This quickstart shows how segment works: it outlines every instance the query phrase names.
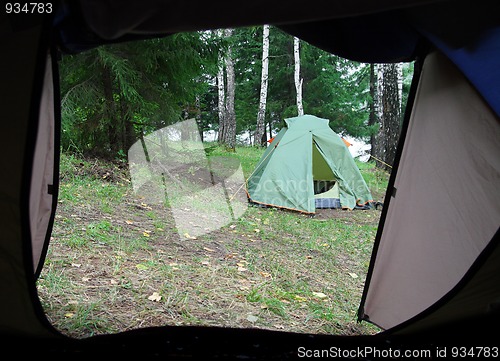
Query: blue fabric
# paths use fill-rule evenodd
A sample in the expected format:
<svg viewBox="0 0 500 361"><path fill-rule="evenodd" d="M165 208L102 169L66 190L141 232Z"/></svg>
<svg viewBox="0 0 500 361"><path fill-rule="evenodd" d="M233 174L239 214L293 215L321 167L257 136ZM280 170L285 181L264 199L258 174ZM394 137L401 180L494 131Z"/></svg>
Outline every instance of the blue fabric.
<svg viewBox="0 0 500 361"><path fill-rule="evenodd" d="M336 209L341 208L340 198L316 198L315 201L315 208L320 209Z"/></svg>
<svg viewBox="0 0 500 361"><path fill-rule="evenodd" d="M450 42L435 34L422 31L425 36L441 51L452 61L453 61L480 93L496 114L500 117L500 27L487 30L470 44L472 45L467 45L456 47Z"/></svg>

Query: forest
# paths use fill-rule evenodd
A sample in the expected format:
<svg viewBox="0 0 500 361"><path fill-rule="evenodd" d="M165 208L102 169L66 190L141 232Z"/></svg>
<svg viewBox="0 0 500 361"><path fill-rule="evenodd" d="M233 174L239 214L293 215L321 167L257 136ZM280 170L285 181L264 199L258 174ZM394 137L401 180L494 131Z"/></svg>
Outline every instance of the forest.
<svg viewBox="0 0 500 361"><path fill-rule="evenodd" d="M251 27L176 34L163 38L102 46L76 55L64 55L60 63L60 78L62 113L62 128L61 145L63 151L112 159L116 158L125 159L131 145L146 134L185 119L196 119L201 137L209 131L229 151L234 151L237 142L262 147L282 126L285 118L306 113L329 119L331 128L340 135L354 137L371 144L371 154L382 168L392 164L399 135L402 114L413 72L412 63L384 64L368 64L355 62L335 56L296 38L270 25Z"/></svg>
<svg viewBox="0 0 500 361"><path fill-rule="evenodd" d="M150 326L193 325L260 328L298 332L352 335L377 333L377 327L356 323L355 317L380 217L381 209L362 210L318 209L314 215L249 205L245 194L240 192L258 164L268 140L284 125L284 119L307 113L329 120L330 127L339 135L370 144L374 162L355 161L375 200L383 201L400 129L402 114L413 72L411 64L364 64L337 57L270 26L253 27L175 34L164 38L102 46L74 55L63 55L59 63L62 118L59 197L50 247L37 287L47 317L60 332L80 338ZM233 171L241 165L242 181L228 176L222 166L210 173L212 186L218 176L225 187L219 203L211 192L193 192L207 183L187 185L189 178L198 179L203 174L191 163L196 151L183 149L190 167L181 168L188 178L173 183L180 191L170 193L147 184L145 193L137 192L132 170L138 163L131 151L142 143L143 157L150 157L152 147L143 146L159 130L188 119L205 142L201 149L212 164L224 164ZM240 208L226 208L236 194L243 195ZM167 187L165 174L174 168L162 163L161 184ZM237 189L229 199L230 178ZM226 206L224 214L216 212L219 206Z"/></svg>

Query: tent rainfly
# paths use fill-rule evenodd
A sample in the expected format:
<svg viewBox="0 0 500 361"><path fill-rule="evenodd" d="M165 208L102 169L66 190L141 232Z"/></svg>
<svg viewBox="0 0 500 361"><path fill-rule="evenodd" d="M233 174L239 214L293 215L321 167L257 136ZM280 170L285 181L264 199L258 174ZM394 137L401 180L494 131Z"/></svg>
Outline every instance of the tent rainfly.
<svg viewBox="0 0 500 361"><path fill-rule="evenodd" d="M285 119L286 126L282 128L265 151L255 169L247 181L247 194L251 202L309 213L314 213L317 208L340 208L353 209L357 207L363 207L372 201L372 196L356 164L345 143L329 126L329 121L312 115L304 115L297 117Z"/></svg>
<svg viewBox="0 0 500 361"><path fill-rule="evenodd" d="M73 0L53 0L24 6L7 3L0 13L0 107L1 111L0 176L0 332L2 351L20 356L25 352L39 359L45 352L60 351L67 357L71 351L104 357L162 355L165 359L210 358L288 359L297 356L297 347L315 351L340 344L348 349L381 341L387 347L414 347L417 339L435 350L453 336L453 345L489 346L490 356L498 356L498 335L491 334L500 315L500 21L500 1L483 0L311 0L307 2L257 0L244 3L222 0L218 3L196 0ZM37 281L50 243L58 196L59 141L61 125L58 62L62 54L80 53L106 44L166 36L185 31L200 31L268 23L331 53L355 61L371 63L414 62L413 80L406 106L402 130L359 307L358 319L376 324L384 330L379 335L354 337L329 335L311 335L253 329L169 326L91 337L79 342L64 336L49 323L37 294ZM337 180L341 202L348 207L370 198L365 189L358 194L328 158L320 132L300 150L291 151L297 156L315 157L304 148L314 145ZM292 141L296 123L275 143L286 150L285 141ZM304 210L314 210L310 190ZM303 171L302 177L314 179L314 174ZM259 199L249 183L251 198ZM260 177L269 177L267 164ZM27 15L22 9L36 10Z"/></svg>

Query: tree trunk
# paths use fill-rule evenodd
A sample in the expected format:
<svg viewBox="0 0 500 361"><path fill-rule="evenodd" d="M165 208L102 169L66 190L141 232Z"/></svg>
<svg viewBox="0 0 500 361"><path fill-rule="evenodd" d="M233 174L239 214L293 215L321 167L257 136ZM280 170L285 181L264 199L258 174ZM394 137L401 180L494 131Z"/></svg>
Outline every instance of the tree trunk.
<svg viewBox="0 0 500 361"><path fill-rule="evenodd" d="M104 114L107 119L106 120L107 135L109 143L110 148L112 153L116 153L119 149L119 143L121 132L117 121L116 106L114 98L113 81L111 72L109 68L103 66L101 73L103 88L105 103L105 107Z"/></svg>
<svg viewBox="0 0 500 361"><path fill-rule="evenodd" d="M256 132L255 130L254 143L256 145L265 146L267 141L266 137L265 124L265 116L267 99L268 77L269 51L269 25L264 25L263 30L263 42L262 61L261 84L259 107L257 117Z"/></svg>
<svg viewBox="0 0 500 361"><path fill-rule="evenodd" d="M401 128L400 122L401 106L400 94L398 82L398 64L386 64L380 66L382 70L381 74L378 78L380 83L379 86L379 96L381 108L379 114L381 114L380 121L380 128L375 141L375 152L371 154L384 162L377 161L378 166L389 171L394 162L398 142Z"/></svg>
<svg viewBox="0 0 500 361"><path fill-rule="evenodd" d="M397 82L398 86L399 106L399 110L400 114L402 113L402 109L403 105L402 106L403 94L403 63L398 63L396 64L397 70Z"/></svg>
<svg viewBox="0 0 500 361"><path fill-rule="evenodd" d="M383 83L384 91L383 97L384 117L383 121L384 125L385 151L385 162L392 166L394 162L401 125L400 126L401 103L399 95L398 78L398 71L397 64L389 64L385 66Z"/></svg>
<svg viewBox="0 0 500 361"><path fill-rule="evenodd" d="M304 115L304 112L302 100L302 88L303 80L300 76L300 41L298 37L294 37L294 62L295 66L294 73L294 79L297 97L296 97L298 116Z"/></svg>
<svg viewBox="0 0 500 361"><path fill-rule="evenodd" d="M195 103L196 112L195 115L195 120L199 131L200 139L203 143L204 137L204 128L201 122L202 122L201 103L200 96L196 94Z"/></svg>
<svg viewBox="0 0 500 361"><path fill-rule="evenodd" d="M229 150L235 150L236 140L236 120L234 102L235 104L235 82L234 61L232 57L232 51L231 46L229 46L227 52L225 60L226 72L226 87L227 91L226 100L226 110L224 118L225 130L225 135L223 141L226 146ZM225 29L225 37L229 38L232 35L233 29Z"/></svg>
<svg viewBox="0 0 500 361"><path fill-rule="evenodd" d="M122 132L122 138L121 149L126 155L129 148L134 144L136 140L136 136L134 126L130 117L130 113L128 108L128 104L122 97L119 102L120 106L120 112Z"/></svg>
<svg viewBox="0 0 500 361"><path fill-rule="evenodd" d="M370 64L370 93L371 99L369 116L368 123L369 127L379 123L377 109L378 98L377 85L377 80L376 73L375 64ZM370 150L371 155L376 156L376 133L371 133L370 137L371 152Z"/></svg>
<svg viewBox="0 0 500 361"><path fill-rule="evenodd" d="M384 92L383 85L383 80L385 65L383 64L376 64L372 66L374 70L373 79L374 83L373 88L373 109L374 113L373 117L373 121L379 125L378 130L373 136L371 154L376 161L376 165L381 168L386 169L386 167L382 162L385 156L383 124L384 112L382 96Z"/></svg>
<svg viewBox="0 0 500 361"><path fill-rule="evenodd" d="M225 102L226 104L225 95L225 90L224 67L224 56L219 52L218 65L217 81L218 91L218 108L219 124L219 128L217 140L221 143L224 141L225 133Z"/></svg>

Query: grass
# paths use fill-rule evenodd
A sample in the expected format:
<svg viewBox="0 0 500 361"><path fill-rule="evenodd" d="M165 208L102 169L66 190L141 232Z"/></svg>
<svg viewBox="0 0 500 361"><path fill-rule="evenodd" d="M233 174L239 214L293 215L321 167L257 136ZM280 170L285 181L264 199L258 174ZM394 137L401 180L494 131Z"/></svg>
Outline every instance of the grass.
<svg viewBox="0 0 500 361"><path fill-rule="evenodd" d="M380 214L380 210L362 211L323 210L312 216L269 208L249 207L241 217L217 230L187 239L179 237L171 212L161 204L151 204L133 193L126 164L82 159L73 155L63 154L61 158L61 181L59 201L52 241L38 285L38 292L48 318L59 331L74 337L85 337L96 334L111 333L147 326L178 325L194 325L236 327L254 327L303 333L354 334L370 334L379 331L375 326L356 322L356 316ZM245 177L249 177L263 150L249 147L238 147L235 153L226 153L222 148L211 146L210 157L232 157L240 162ZM389 176L369 163L358 163L359 167L376 200L383 200Z"/></svg>

